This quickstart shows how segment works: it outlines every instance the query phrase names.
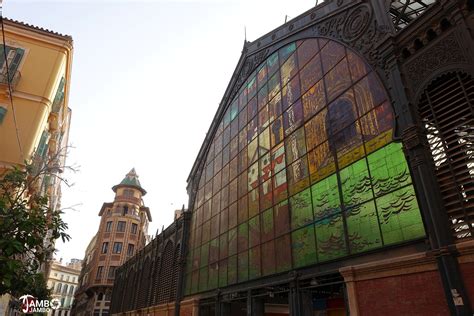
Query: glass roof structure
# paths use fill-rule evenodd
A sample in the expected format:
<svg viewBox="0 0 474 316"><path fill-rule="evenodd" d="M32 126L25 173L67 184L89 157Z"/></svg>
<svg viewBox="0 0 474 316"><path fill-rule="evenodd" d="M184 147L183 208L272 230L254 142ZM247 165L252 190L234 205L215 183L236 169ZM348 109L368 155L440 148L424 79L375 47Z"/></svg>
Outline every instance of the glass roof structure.
<svg viewBox="0 0 474 316"><path fill-rule="evenodd" d="M401 0L399 1L393 1L391 2L389 11L396 29L398 31L404 28L422 14L425 10L436 2L436 0Z"/></svg>

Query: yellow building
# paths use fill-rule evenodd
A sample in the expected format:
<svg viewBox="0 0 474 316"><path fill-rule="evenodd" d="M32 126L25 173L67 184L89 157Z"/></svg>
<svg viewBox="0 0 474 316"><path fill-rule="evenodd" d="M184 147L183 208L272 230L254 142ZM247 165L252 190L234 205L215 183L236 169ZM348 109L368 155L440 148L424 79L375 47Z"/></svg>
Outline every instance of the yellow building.
<svg viewBox="0 0 474 316"><path fill-rule="evenodd" d="M2 23L4 37L0 34L0 176L13 167L24 167L27 163L32 164L35 172L47 170L31 190L48 195L51 210L59 209L61 195L60 182L55 175L61 172L64 167L71 115L71 111L68 106L73 48L72 37L34 26L4 18ZM0 298L0 316L14 312L11 308L9 295L5 295ZM40 269L47 274L49 267L45 265Z"/></svg>
<svg viewBox="0 0 474 316"><path fill-rule="evenodd" d="M71 111L68 106L73 48L71 37L20 22L4 19L5 45L0 44L0 172L15 166L24 166L25 162L34 162L36 167L41 167L44 162L51 163L50 167L61 167L64 162L65 151L61 151L67 141ZM52 196L57 192L53 190L49 192Z"/></svg>

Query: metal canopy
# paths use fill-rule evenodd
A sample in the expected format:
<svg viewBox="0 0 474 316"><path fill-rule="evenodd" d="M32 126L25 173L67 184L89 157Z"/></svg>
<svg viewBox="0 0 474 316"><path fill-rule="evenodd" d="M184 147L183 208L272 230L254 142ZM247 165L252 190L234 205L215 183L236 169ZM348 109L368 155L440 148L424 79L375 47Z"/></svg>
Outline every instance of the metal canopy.
<svg viewBox="0 0 474 316"><path fill-rule="evenodd" d="M390 5L390 9L389 11L393 21L395 27L397 31L403 29L420 15L430 6L436 2L436 0L401 0L399 1L392 1Z"/></svg>

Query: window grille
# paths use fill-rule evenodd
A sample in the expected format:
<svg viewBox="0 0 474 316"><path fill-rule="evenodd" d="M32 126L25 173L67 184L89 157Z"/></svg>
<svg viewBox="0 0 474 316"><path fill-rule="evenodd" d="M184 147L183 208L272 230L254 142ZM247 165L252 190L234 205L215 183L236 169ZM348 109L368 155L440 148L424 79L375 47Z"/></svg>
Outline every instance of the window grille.
<svg viewBox="0 0 474 316"><path fill-rule="evenodd" d="M441 191L443 202L449 218L451 228L455 238L460 239L473 236L474 226L474 80L470 75L459 73L449 73L432 82L424 92L420 100L418 108L419 114L424 126L434 165L436 178Z"/></svg>

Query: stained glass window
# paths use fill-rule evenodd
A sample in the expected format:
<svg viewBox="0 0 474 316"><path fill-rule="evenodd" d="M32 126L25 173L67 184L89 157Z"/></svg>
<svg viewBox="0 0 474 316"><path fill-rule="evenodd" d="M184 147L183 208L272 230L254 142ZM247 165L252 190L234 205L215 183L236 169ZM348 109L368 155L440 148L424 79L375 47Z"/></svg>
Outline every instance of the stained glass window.
<svg viewBox="0 0 474 316"><path fill-rule="evenodd" d="M408 166L400 143L393 140L394 115L386 91L377 75L357 53L334 41L311 38L287 45L272 53L253 71L227 105L222 119L213 135L198 184L191 227L189 259L186 280L186 293L192 294L298 268L343 258L347 256L422 237L425 233Z"/></svg>

